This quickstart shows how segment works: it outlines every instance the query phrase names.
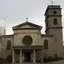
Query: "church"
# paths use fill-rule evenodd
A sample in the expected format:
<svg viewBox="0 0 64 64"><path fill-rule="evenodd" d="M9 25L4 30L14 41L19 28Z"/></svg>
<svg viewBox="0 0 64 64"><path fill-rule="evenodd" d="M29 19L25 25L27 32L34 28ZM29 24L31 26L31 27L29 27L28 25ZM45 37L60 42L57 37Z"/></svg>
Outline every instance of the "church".
<svg viewBox="0 0 64 64"><path fill-rule="evenodd" d="M21 24L17 25L13 27L12 28L14 32L14 34L10 35L4 35L0 36L0 57L6 58L7 56L11 55L12 57L12 64L17 64L15 63L22 64L39 64L43 63L43 58L47 58L51 56L54 57L52 56L64 57L63 41L62 28L62 18L61 9L60 5L48 5L44 15L45 15L45 21L46 27L45 34L42 34L41 32L42 26L40 26L36 24L32 23L27 20L27 21Z"/></svg>

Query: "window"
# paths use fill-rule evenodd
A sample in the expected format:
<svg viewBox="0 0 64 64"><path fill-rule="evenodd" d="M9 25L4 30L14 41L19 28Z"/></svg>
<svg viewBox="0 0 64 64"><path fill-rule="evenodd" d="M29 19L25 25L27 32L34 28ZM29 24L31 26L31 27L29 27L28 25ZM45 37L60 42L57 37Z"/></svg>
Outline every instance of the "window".
<svg viewBox="0 0 64 64"><path fill-rule="evenodd" d="M46 23L46 27L48 27L48 20Z"/></svg>
<svg viewBox="0 0 64 64"><path fill-rule="evenodd" d="M52 12L55 14L58 12L54 11Z"/></svg>
<svg viewBox="0 0 64 64"><path fill-rule="evenodd" d="M57 57L57 54L54 54L54 57Z"/></svg>
<svg viewBox="0 0 64 64"><path fill-rule="evenodd" d="M55 18L53 22L54 22L54 25L57 25L57 19Z"/></svg>
<svg viewBox="0 0 64 64"><path fill-rule="evenodd" d="M29 45L32 44L32 37L28 35L26 36L24 36L23 41L23 42L25 45Z"/></svg>
<svg viewBox="0 0 64 64"><path fill-rule="evenodd" d="M48 49L48 40L46 38L44 41L44 49Z"/></svg>
<svg viewBox="0 0 64 64"><path fill-rule="evenodd" d="M11 41L9 39L7 42L7 50L11 50Z"/></svg>

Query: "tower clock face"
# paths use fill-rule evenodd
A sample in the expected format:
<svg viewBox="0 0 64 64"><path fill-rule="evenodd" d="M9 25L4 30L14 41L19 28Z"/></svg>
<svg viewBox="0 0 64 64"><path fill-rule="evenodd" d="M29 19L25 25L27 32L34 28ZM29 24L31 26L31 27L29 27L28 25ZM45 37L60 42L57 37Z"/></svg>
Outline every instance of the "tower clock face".
<svg viewBox="0 0 64 64"><path fill-rule="evenodd" d="M31 45L32 43L32 37L28 35L26 36L24 36L23 41L24 44L27 45Z"/></svg>

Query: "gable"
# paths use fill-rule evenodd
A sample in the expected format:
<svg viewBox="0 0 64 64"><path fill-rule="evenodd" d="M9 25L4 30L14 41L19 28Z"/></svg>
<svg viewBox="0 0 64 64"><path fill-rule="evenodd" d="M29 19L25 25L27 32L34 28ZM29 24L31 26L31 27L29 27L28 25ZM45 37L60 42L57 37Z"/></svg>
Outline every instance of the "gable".
<svg viewBox="0 0 64 64"><path fill-rule="evenodd" d="M42 26L37 25L29 22L24 22L26 23L23 23L13 27L13 30L25 29L42 29Z"/></svg>
<svg viewBox="0 0 64 64"><path fill-rule="evenodd" d="M36 28L36 27L29 25L25 25L20 27L18 28Z"/></svg>

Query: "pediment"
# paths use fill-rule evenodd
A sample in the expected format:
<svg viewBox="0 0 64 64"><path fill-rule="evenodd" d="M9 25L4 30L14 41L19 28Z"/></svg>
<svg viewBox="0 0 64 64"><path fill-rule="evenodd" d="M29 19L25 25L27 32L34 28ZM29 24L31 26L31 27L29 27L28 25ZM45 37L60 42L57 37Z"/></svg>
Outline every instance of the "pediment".
<svg viewBox="0 0 64 64"><path fill-rule="evenodd" d="M20 27L18 28L36 28L36 27L29 25L25 25Z"/></svg>
<svg viewBox="0 0 64 64"><path fill-rule="evenodd" d="M29 22L25 22L23 23L13 27L13 30L25 29L41 29L43 27Z"/></svg>

